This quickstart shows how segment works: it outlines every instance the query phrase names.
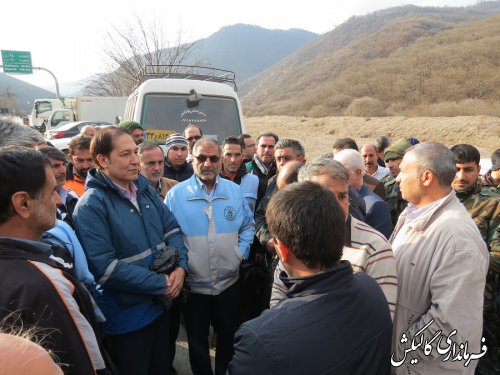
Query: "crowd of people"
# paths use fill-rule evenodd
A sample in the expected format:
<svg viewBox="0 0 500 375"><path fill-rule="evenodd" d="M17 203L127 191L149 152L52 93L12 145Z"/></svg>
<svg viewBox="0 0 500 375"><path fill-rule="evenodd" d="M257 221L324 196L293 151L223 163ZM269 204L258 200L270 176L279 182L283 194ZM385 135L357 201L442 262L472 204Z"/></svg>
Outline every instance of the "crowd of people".
<svg viewBox="0 0 500 375"><path fill-rule="evenodd" d="M185 325L191 372L197 374L500 374L500 148L491 155L492 168L481 176L479 149L466 143L449 147L437 142L421 142L411 137L392 141L384 135L359 147L354 139L341 138L320 157L309 161L300 140L282 139L273 132L234 135L219 142L203 135L202 127L190 124L180 133L169 134L163 146L145 140L141 124L123 120L118 126L102 129L86 128L70 142L68 155L51 146L38 132L5 117L0 122L0 363L14 373L29 360L44 366L44 374L107 374L136 375L177 374L174 363L180 326ZM10 356L21 343L27 348L17 357ZM215 347L215 369L210 356L210 346ZM28 329L29 341L18 333Z"/></svg>

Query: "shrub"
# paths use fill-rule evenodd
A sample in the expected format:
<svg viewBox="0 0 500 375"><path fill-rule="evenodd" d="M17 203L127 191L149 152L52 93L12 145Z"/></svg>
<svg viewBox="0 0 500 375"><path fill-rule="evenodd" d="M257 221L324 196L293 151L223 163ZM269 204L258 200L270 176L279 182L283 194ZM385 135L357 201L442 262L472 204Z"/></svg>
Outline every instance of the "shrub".
<svg viewBox="0 0 500 375"><path fill-rule="evenodd" d="M366 117L381 117L385 115L385 109L384 105L380 100L369 97L355 98L346 109L344 114L349 116Z"/></svg>

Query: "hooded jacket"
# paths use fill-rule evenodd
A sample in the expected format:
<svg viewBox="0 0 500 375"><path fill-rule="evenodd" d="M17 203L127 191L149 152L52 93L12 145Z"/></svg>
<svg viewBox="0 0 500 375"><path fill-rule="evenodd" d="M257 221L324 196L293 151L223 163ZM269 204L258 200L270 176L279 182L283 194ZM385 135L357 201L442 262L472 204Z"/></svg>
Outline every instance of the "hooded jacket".
<svg viewBox="0 0 500 375"><path fill-rule="evenodd" d="M137 331L151 323L163 312L165 305L158 302L156 297L163 296L166 289L166 275L157 274L149 269L153 261L153 255L168 245L174 247L179 251L181 267L187 271L187 252L182 240L182 234L175 218L162 202L159 196L150 186L147 179L140 175L134 183L137 188L137 202L139 209L127 198L123 196L116 186L102 172L92 168L87 179L87 190L75 208L74 219L77 235L86 253L90 269L96 280L102 287L102 293L94 297L107 319L105 327L108 334L119 334Z"/></svg>

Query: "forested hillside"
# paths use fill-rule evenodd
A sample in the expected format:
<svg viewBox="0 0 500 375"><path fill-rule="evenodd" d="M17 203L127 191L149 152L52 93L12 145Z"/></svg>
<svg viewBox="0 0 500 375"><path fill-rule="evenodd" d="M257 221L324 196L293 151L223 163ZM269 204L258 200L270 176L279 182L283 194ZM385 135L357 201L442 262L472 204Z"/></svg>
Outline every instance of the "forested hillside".
<svg viewBox="0 0 500 375"><path fill-rule="evenodd" d="M409 115L500 114L500 16L487 14L500 14L500 2L496 1L468 8L420 8L412 6L393 8L362 17L355 17L331 32L308 44L271 69L241 85L244 107L247 114L257 116L266 114L299 115L317 117L337 115L379 116L404 114Z"/></svg>

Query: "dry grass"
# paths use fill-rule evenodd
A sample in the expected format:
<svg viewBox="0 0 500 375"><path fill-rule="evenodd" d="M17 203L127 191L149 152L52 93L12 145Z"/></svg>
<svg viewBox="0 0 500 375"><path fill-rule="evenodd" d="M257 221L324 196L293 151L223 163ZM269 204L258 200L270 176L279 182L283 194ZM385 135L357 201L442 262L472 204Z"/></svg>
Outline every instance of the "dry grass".
<svg viewBox="0 0 500 375"><path fill-rule="evenodd" d="M386 135L395 140L405 137L415 137L421 141L438 141L450 147L459 143L470 143L477 147L481 153L482 157L489 157L496 148L500 147L500 118L493 116L426 117L329 117L317 118L286 116L264 116L245 118L246 132L255 136L266 131L274 131L282 138L291 138L299 140L305 146L307 159L311 159L328 151L332 151L332 146L336 139L344 137L350 137L356 140L359 146L367 142L372 142L380 135Z"/></svg>

